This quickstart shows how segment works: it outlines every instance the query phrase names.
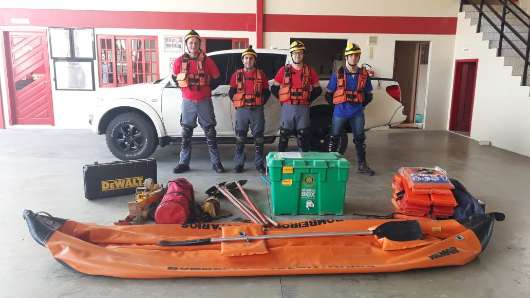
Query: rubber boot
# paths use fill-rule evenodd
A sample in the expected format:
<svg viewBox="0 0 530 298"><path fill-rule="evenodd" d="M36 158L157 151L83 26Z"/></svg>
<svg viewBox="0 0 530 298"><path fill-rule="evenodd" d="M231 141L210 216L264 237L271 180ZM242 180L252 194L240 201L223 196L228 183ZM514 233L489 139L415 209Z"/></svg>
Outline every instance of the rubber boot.
<svg viewBox="0 0 530 298"><path fill-rule="evenodd" d="M280 129L280 134L278 144L278 152L283 152L287 151L290 133L290 131L285 129Z"/></svg>
<svg viewBox="0 0 530 298"><path fill-rule="evenodd" d="M328 152L337 152L338 147L338 143L340 139L340 136L330 136L330 138L328 146Z"/></svg>
<svg viewBox="0 0 530 298"><path fill-rule="evenodd" d="M236 142L234 158L235 165L234 170L237 174L243 172L244 168L245 158L244 150L245 144L245 134L247 133L240 132L236 132Z"/></svg>
<svg viewBox="0 0 530 298"><path fill-rule="evenodd" d="M299 150L302 152L306 152L310 151L311 146L310 141L310 136L308 132L308 129L302 129L297 131L297 139Z"/></svg>
<svg viewBox="0 0 530 298"><path fill-rule="evenodd" d="M358 165L358 173L365 175L372 176L376 173L368 166L368 164L366 160L366 145L364 144L356 144L356 149Z"/></svg>
<svg viewBox="0 0 530 298"><path fill-rule="evenodd" d="M256 170L261 174L265 174L266 170L264 164L264 143L262 142L256 142L255 145L255 162Z"/></svg>

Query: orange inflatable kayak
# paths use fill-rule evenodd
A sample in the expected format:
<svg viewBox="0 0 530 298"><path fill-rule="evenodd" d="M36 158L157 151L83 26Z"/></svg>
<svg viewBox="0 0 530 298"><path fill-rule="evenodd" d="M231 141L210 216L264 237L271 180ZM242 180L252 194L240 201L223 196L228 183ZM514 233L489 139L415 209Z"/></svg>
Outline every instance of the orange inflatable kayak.
<svg viewBox="0 0 530 298"><path fill-rule="evenodd" d="M278 228L264 228L254 224L230 223L205 223L174 225L102 226L61 219L50 215L24 210L24 216L32 236L39 243L48 248L54 258L65 265L85 274L130 278L155 278L286 275L392 272L423 268L463 265L477 258L489 242L495 219L501 219L499 214L476 214L464 220L435 220L424 218L416 218L422 236L417 239L401 241L370 234L373 228L399 221L394 219L330 220L305 220L282 222ZM259 237L272 237L258 240L214 242L201 245L175 246L161 245L167 243L200 239L230 239L241 235ZM347 233L352 231L364 231L369 233L358 235L326 236L303 238L291 238L287 235L325 233Z"/></svg>

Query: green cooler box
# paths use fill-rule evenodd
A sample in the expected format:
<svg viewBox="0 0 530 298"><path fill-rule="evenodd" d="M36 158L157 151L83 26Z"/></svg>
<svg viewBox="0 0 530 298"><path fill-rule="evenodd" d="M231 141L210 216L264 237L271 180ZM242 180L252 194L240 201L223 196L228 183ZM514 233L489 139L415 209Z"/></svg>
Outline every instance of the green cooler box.
<svg viewBox="0 0 530 298"><path fill-rule="evenodd" d="M349 175L350 163L338 153L301 152L270 152L267 156L267 165L270 182L272 214L277 215L324 215L328 214L339 215L343 214L346 185Z"/></svg>

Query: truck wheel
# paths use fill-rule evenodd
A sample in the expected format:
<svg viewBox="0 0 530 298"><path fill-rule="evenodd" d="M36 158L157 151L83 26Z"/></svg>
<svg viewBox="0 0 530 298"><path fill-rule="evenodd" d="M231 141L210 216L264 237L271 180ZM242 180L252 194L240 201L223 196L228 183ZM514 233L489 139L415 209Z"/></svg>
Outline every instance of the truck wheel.
<svg viewBox="0 0 530 298"><path fill-rule="evenodd" d="M106 130L106 138L107 146L114 156L122 160L140 159L149 157L154 151L157 145L157 135L154 126L143 116L136 112L127 112L118 115L113 119L109 123Z"/></svg>

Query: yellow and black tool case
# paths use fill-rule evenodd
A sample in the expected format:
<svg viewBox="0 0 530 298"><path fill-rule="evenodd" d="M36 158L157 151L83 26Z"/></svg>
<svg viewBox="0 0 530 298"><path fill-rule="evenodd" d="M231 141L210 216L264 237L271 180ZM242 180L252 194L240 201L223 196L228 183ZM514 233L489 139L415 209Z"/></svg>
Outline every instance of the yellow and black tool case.
<svg viewBox="0 0 530 298"><path fill-rule="evenodd" d="M130 194L135 193L136 187L143 186L144 180L150 177L155 184L157 181L157 165L155 159L137 159L139 160L119 161L104 163L97 163L91 164L83 166L84 183L85 197L90 200L100 198Z"/></svg>

